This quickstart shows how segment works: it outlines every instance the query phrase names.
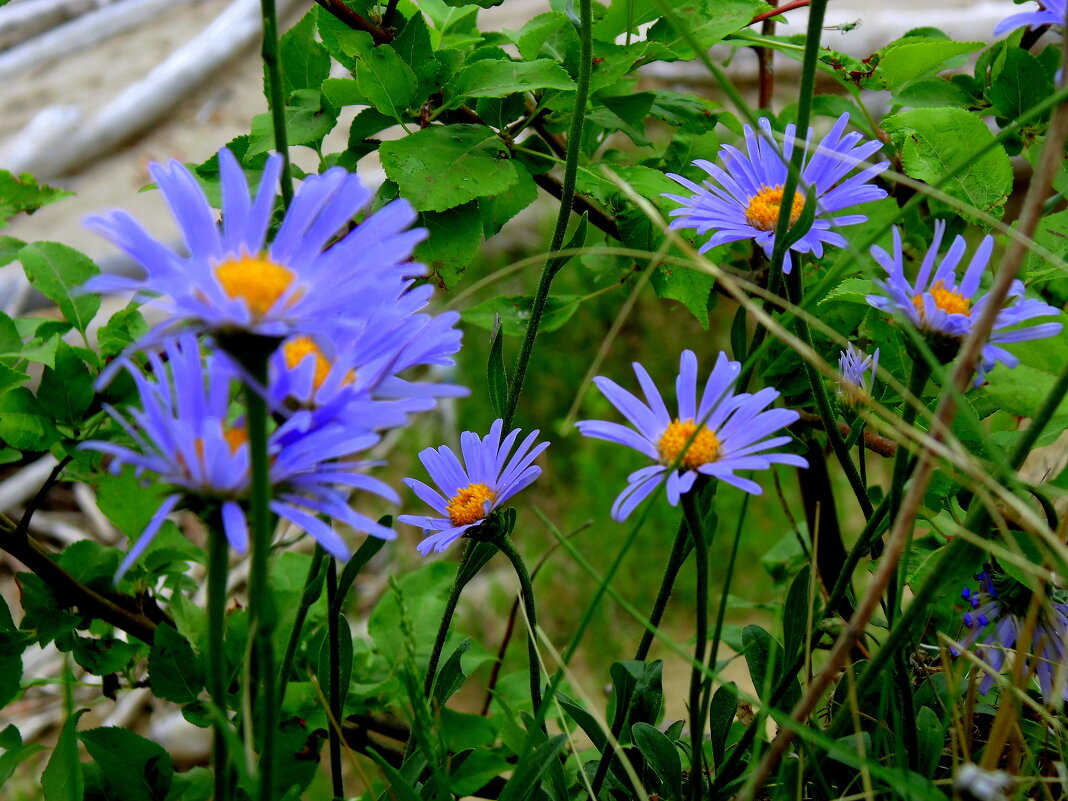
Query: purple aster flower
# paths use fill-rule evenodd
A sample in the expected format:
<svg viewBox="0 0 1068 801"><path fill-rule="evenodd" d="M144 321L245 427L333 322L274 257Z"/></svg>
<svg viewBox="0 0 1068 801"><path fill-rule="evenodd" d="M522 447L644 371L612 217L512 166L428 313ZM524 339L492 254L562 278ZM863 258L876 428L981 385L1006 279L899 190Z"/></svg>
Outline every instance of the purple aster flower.
<svg viewBox="0 0 1068 801"><path fill-rule="evenodd" d="M742 366L721 352L697 403L697 358L691 350L682 351L677 382L678 414L673 418L646 370L636 361L633 367L645 397L644 402L609 379L597 376L593 382L637 430L614 422L595 420L580 421L576 424L583 435L612 441L633 448L656 462L629 475L628 485L613 503L612 517L623 522L638 504L666 479L668 501L676 506L681 495L691 490L699 474L718 479L752 494L761 494L761 487L752 480L736 475L736 471L768 469L773 463L807 467L807 460L795 454L766 452L790 442L790 436L766 437L799 419L798 411L767 408L780 394L769 387L754 393L732 394Z"/></svg>
<svg viewBox="0 0 1068 801"><path fill-rule="evenodd" d="M926 335L934 352L946 362L951 360L985 306L988 295L978 295L981 278L988 264L994 240L988 235L978 245L958 285L956 270L965 253L966 242L959 234L935 267L946 223L936 220L933 240L912 283L905 276L900 230L894 229L895 247L893 257L877 246L871 249L872 255L888 273L887 279L876 282L885 294L867 296L868 302L876 308L905 318ZM983 347L975 385L980 385L989 371L999 362L1011 368L1020 361L1000 345L1054 336L1061 332L1062 323L1052 322L1024 327L1017 326L1037 317L1058 316L1058 309L1039 300L1024 298L1024 285L1018 280L1013 282L1007 298L1007 305L998 312L990 339Z"/></svg>
<svg viewBox="0 0 1068 801"><path fill-rule="evenodd" d="M838 395L842 403L850 408L867 403L871 398L879 357L880 349L876 348L874 354L869 355L857 348L850 342L845 351L841 351L838 366L839 383ZM870 369L872 382L868 381L867 374Z"/></svg>
<svg viewBox="0 0 1068 801"><path fill-rule="evenodd" d="M160 482L174 487L123 561L116 576L120 577L140 556L183 496L194 496L218 506L226 538L235 549L243 552L248 546L248 528L244 508L250 485L250 456L245 422L230 415L231 394L239 374L227 360L214 355L203 359L195 335L188 333L165 343L166 365L158 352L150 352L147 357L155 377L151 381L130 363L125 362L139 392L142 407L124 414L108 406L106 410L133 442L133 447L107 441L91 441L80 446L114 456L111 471L118 472L125 463L134 466L138 474L153 473ZM350 551L342 538L316 515L321 514L378 537L391 540L395 533L351 508L342 487L370 491L397 503L395 492L379 480L361 473L370 463L350 460L350 456L375 444L379 436L366 429L336 423L315 426L306 412L297 412L270 433L268 447L273 513L310 533L332 556L347 559Z"/></svg>
<svg viewBox="0 0 1068 801"><path fill-rule="evenodd" d="M1004 19L995 26L993 33L997 36L1020 27L1027 26L1051 25L1066 26L1066 0L1042 0L1038 10L1015 14Z"/></svg>
<svg viewBox="0 0 1068 801"><path fill-rule="evenodd" d="M752 238L770 259L774 245L774 237L796 133L794 124L787 125L781 148L767 118L759 119L760 134L745 126L746 154L727 144L719 151L724 168L702 159L692 162L712 177L699 185L677 174L667 175L694 193L690 196L663 195L683 205L670 212L672 229L693 228L699 235L714 232L700 248L700 253L721 244ZM865 166L863 162L881 149L880 141L864 142L860 132L843 133L850 117L844 113L817 146L812 147L813 131L809 128L799 183L789 218L792 226L799 219L810 188L814 189L817 207L812 227L789 249L822 257L824 244L844 248L847 240L830 228L863 223L868 217L857 214L831 216L847 208L886 197L887 191L868 183L889 166L888 162ZM788 274L792 268L789 250L784 258L783 268ZM864 166L860 171L847 178L852 169Z"/></svg>
<svg viewBox="0 0 1068 801"><path fill-rule="evenodd" d="M545 441L534 446L539 430L531 431L512 453L512 448L520 433L519 429L514 429L502 439L503 421L499 418L491 426L489 433L483 438L470 431L462 432L460 440L463 465L449 447L428 448L419 453L419 458L441 493L419 480L408 478L403 480L420 499L433 508L441 517L398 515L398 521L421 527L426 538L417 546L420 553L426 556L431 550L442 551L472 527L482 523L492 511L537 479L542 470L532 462L550 445Z"/></svg>
<svg viewBox="0 0 1068 801"><path fill-rule="evenodd" d="M1005 574L995 565L986 563L982 572L975 575L980 587L976 592L966 586L960 594L968 606L963 616L966 632L953 654L959 655L961 649L974 650L984 664L984 676L978 688L984 695L994 686L994 677L1005 668L1005 655L1014 653L1024 626L1032 595L1031 591ZM1030 658L1026 669L1035 675L1046 704L1059 707L1061 700L1068 700L1066 677L1068 673L1068 604L1049 601L1040 607L1030 646Z"/></svg>
<svg viewBox="0 0 1068 801"><path fill-rule="evenodd" d="M366 310L394 303L413 276L425 275L425 267L410 261L413 248L427 233L422 229L410 229L416 215L407 200L397 199L346 231L356 214L369 203L372 193L352 174L338 167L303 179L273 241L266 243L267 230L273 213L282 161L276 154L268 158L258 193L252 197L243 171L227 148L217 154L222 184L222 222L216 223L216 216L193 174L177 161L149 167L180 228L188 255L180 255L149 235L128 213L120 211L87 220L87 225L113 242L143 266L147 274L142 280L110 275L93 277L85 286L86 291L131 293L163 310L168 318L140 347L169 335L180 324L207 331L240 331L275 337L343 331ZM425 303L430 288L419 296Z"/></svg>

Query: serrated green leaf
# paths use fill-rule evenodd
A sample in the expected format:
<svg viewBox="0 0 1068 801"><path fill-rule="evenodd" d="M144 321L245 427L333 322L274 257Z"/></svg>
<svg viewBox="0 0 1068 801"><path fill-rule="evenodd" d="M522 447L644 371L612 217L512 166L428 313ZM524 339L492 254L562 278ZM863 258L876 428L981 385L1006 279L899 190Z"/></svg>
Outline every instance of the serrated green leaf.
<svg viewBox="0 0 1068 801"><path fill-rule="evenodd" d="M84 783L81 764L79 760L77 726L78 721L85 710L79 710L69 717L65 723L51 757L41 777L41 782L45 801L83 801Z"/></svg>
<svg viewBox="0 0 1068 801"><path fill-rule="evenodd" d="M173 766L169 755L161 746L128 730L116 727L102 727L82 732L79 736L89 754L100 769L100 777L109 794L124 801L165 801L173 778Z"/></svg>
<svg viewBox="0 0 1068 801"><path fill-rule="evenodd" d="M62 436L55 427L49 415L30 391L24 387L16 387L0 396L0 438L10 446L23 451L45 451Z"/></svg>
<svg viewBox="0 0 1068 801"><path fill-rule="evenodd" d="M427 127L397 141L383 142L379 152L387 176L399 186L401 195L407 198L418 211L445 211L480 197L492 196L509 188L518 180L517 168L508 157L507 149L491 129L483 126L463 124Z"/></svg>
<svg viewBox="0 0 1068 801"><path fill-rule="evenodd" d="M88 279L100 272L94 262L78 251L60 243L48 242L38 242L26 246L19 251L19 257L27 277L32 286L58 305L65 318L84 335L89 324L99 309L100 297L90 294L79 294L80 289Z"/></svg>
<svg viewBox="0 0 1068 801"><path fill-rule="evenodd" d="M475 255L482 240L482 218L476 203L470 202L460 206L440 212L423 212L420 216L420 224L428 230L429 236L415 247L415 258L430 268L433 280L442 288L453 288L457 284L467 265Z"/></svg>
<svg viewBox="0 0 1068 801"><path fill-rule="evenodd" d="M694 38L703 49L707 49L727 36L747 26L762 4L761 0L682 0L673 4L673 8L680 19L684 20ZM668 19L660 19L648 30L647 39L662 43L684 59L694 58L696 55Z"/></svg>
<svg viewBox="0 0 1068 801"><path fill-rule="evenodd" d="M561 66L547 59L540 59L524 62L494 60L480 60L460 70L445 86L444 94L450 106L462 105L464 98L493 97L503 97L516 93L544 89L555 89L565 91L576 90L576 85Z"/></svg>
<svg viewBox="0 0 1068 801"><path fill-rule="evenodd" d="M993 110L997 117L1007 120L1015 119L1053 93L1055 88L1053 81L1037 58L1021 48L1010 48L1005 51L1004 65L994 76L987 94ZM1035 125L1049 119L1050 110L1048 109L1029 124Z"/></svg>
<svg viewBox="0 0 1068 801"><path fill-rule="evenodd" d="M204 687L205 678L202 663L186 639L168 624L157 627L148 660L149 684L155 696L180 704L186 704L195 701Z"/></svg>
<svg viewBox="0 0 1068 801"><path fill-rule="evenodd" d="M94 378L84 362L69 345L61 341L57 349L54 368L46 368L42 376L37 398L44 410L58 422L75 425L81 422L94 397L93 383Z"/></svg>
<svg viewBox="0 0 1068 801"><path fill-rule="evenodd" d="M676 301L684 305L694 316L704 329L708 330L708 306L715 279L706 273L676 265L662 265L655 268L650 277L650 281L658 297Z"/></svg>
<svg viewBox="0 0 1068 801"><path fill-rule="evenodd" d="M390 45L375 46L369 34L359 32L353 40L356 45L353 55L356 61L355 76L360 91L378 111L400 121L404 112L413 101L419 81L412 69Z"/></svg>
<svg viewBox="0 0 1068 801"><path fill-rule="evenodd" d="M324 46L315 39L315 29L316 11L313 7L302 19L280 37L278 45L284 97L288 98L295 90L310 89L318 90L325 79L329 76L330 58Z"/></svg>
<svg viewBox="0 0 1068 801"><path fill-rule="evenodd" d="M960 42L942 39L911 37L906 41L901 41L892 45L883 52L873 75L873 79L879 87L896 91L900 90L913 81L939 70L958 57L982 49L985 45L981 42Z"/></svg>
<svg viewBox="0 0 1068 801"><path fill-rule="evenodd" d="M138 308L128 307L117 312L110 317L108 321L97 333L97 344L101 357L106 360L117 356L135 341L146 334L148 330L148 326Z"/></svg>
<svg viewBox="0 0 1068 801"><path fill-rule="evenodd" d="M843 302L864 305L868 305L867 294L880 294L874 281L870 279L854 277L846 279L833 289L829 291L825 297L821 299L817 305L821 307L834 302Z"/></svg>
<svg viewBox="0 0 1068 801"><path fill-rule="evenodd" d="M433 48L428 27L425 19L421 13L415 13L406 23L391 45L396 52L418 77L430 71L436 66L433 57Z"/></svg>
<svg viewBox="0 0 1068 801"><path fill-rule="evenodd" d="M94 478L97 496L97 503L102 513L122 532L132 539L138 538L151 518L158 509L169 490L156 482L146 485L137 477L132 469L127 467L117 474L107 473Z"/></svg>
<svg viewBox="0 0 1068 801"><path fill-rule="evenodd" d="M74 193L38 183L35 177L27 173L16 176L9 171L0 169L0 228L6 224L6 220L20 212L31 214L38 209Z"/></svg>
<svg viewBox="0 0 1068 801"><path fill-rule="evenodd" d="M970 211L971 207L1000 218L1008 194L1012 191L1013 169L1004 148L994 143L993 135L980 118L960 108L910 110L883 118L882 127L902 146L904 170L910 177L933 184L959 165L965 165L940 187L945 193L967 205L959 211L967 219L979 222ZM976 155L980 149L988 144L994 146L980 157Z"/></svg>
<svg viewBox="0 0 1068 801"><path fill-rule="evenodd" d="M321 85L321 91L324 99L336 109L347 106L362 105L367 105L368 101L359 88L357 81L351 78L326 78ZM395 124L395 120L389 116L390 124ZM367 109L377 113L374 109Z"/></svg>
<svg viewBox="0 0 1068 801"><path fill-rule="evenodd" d="M5 266L15 260L18 256L18 252L24 247L26 243L13 237L7 236L0 236L0 267Z"/></svg>
<svg viewBox="0 0 1068 801"><path fill-rule="evenodd" d="M526 295L501 296L485 301L465 311L462 316L464 321L488 330L492 330L496 316L500 316L503 334L510 336L521 336L525 334L534 298ZM576 295L557 295L548 297L539 328L539 333L551 332L563 326L577 310L584 297Z"/></svg>
<svg viewBox="0 0 1068 801"><path fill-rule="evenodd" d="M336 125L335 107L324 105L322 94L317 90L297 90L293 95L292 104L285 107L284 112L288 142L291 146L304 145L314 145L322 140ZM272 112L265 112L252 118L249 146L244 156L245 165L254 157L275 149L275 136Z"/></svg>

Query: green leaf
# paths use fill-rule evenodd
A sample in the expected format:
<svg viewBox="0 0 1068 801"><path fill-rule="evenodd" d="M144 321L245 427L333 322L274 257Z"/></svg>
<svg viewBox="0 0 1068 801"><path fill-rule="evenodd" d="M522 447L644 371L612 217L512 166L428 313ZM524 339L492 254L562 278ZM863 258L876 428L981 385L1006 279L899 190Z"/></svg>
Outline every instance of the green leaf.
<svg viewBox="0 0 1068 801"><path fill-rule="evenodd" d="M706 331L708 328L708 309L710 297L715 282L712 276L697 270L675 265L661 265L656 268L650 277L650 281L658 297L677 301L685 306L694 316Z"/></svg>
<svg viewBox="0 0 1068 801"><path fill-rule="evenodd" d="M173 779L173 768L170 757L161 746L128 730L115 727L103 727L81 732L80 738L87 751L100 769L100 777L106 791L122 801L165 801Z"/></svg>
<svg viewBox="0 0 1068 801"><path fill-rule="evenodd" d="M516 172L518 180L510 187L504 191L487 197L482 197L477 200L479 212L482 219L483 232L486 239L496 235L503 227L508 222L537 199L537 186L529 172L524 166L516 165Z"/></svg>
<svg viewBox="0 0 1068 801"><path fill-rule="evenodd" d="M966 165L941 186L944 192L967 205L959 211L967 219L978 222L971 212L972 208L1000 217L1008 194L1012 191L1013 173L1009 157L999 144L981 156L975 156L980 148L994 142L992 134L980 118L960 108L910 110L883 118L882 127L902 148L904 170L910 177L933 184L959 165Z"/></svg>
<svg viewBox="0 0 1068 801"><path fill-rule="evenodd" d="M353 646L351 632L348 622L344 615L338 615L338 627L339 665L337 669L339 695L341 700L341 707L344 708L345 700L349 690L353 664ZM323 642L319 651L317 668L319 681L325 694L329 697L334 677L334 672L331 668L330 659L330 644L328 636Z"/></svg>
<svg viewBox="0 0 1068 801"><path fill-rule="evenodd" d="M27 277L32 286L58 305L65 318L84 335L89 324L99 309L100 297L90 294L79 294L80 287L91 277L100 273L99 268L87 256L68 246L52 242L39 242L25 246L19 252L19 257Z"/></svg>
<svg viewBox="0 0 1068 801"><path fill-rule="evenodd" d="M384 546L386 541L376 537L367 537L344 567L339 577L337 588L337 601L334 608L339 610L361 571L368 563ZM378 520L379 523L391 528L393 521L391 516L384 516Z"/></svg>
<svg viewBox="0 0 1068 801"><path fill-rule="evenodd" d="M877 86L895 91L899 90L917 79L939 70L958 57L982 49L985 45L981 42L960 42L942 39L910 37L891 45L883 52L873 75L874 80Z"/></svg>
<svg viewBox="0 0 1068 801"><path fill-rule="evenodd" d="M334 106L324 106L322 93L317 90L298 90L294 93L292 105L287 105L284 110L288 143L293 146L302 145L315 146L333 129L337 122ZM245 153L243 163L247 165L252 158L275 148L275 138L272 112L266 112L252 117L249 146Z"/></svg>
<svg viewBox="0 0 1068 801"><path fill-rule="evenodd" d="M467 677L463 670L461 662L462 656L471 648L472 640L468 638L462 641L439 670L433 684L433 697L443 708L448 701L463 684Z"/></svg>
<svg viewBox="0 0 1068 801"><path fill-rule="evenodd" d="M561 734L544 741L536 748L518 765L499 796L499 801L526 801L536 789L542 786L541 775L554 764L567 739L566 735Z"/></svg>
<svg viewBox="0 0 1068 801"><path fill-rule="evenodd" d="M1003 67L993 77L987 96L997 117L1006 120L1015 119L1052 94L1055 88L1052 80L1037 58L1021 48L1006 48ZM1028 125L1039 124L1049 118L1050 110L1048 109Z"/></svg>
<svg viewBox="0 0 1068 801"><path fill-rule="evenodd" d="M45 368L37 395L41 407L58 422L74 425L80 424L94 397L93 377L83 360L77 355L72 347L61 341L57 349L54 368Z"/></svg>
<svg viewBox="0 0 1068 801"><path fill-rule="evenodd" d="M421 13L415 13L405 24L403 28L391 44L392 47L405 63L412 69L413 73L420 76L434 68L433 49L428 26L425 19Z"/></svg>
<svg viewBox="0 0 1068 801"><path fill-rule="evenodd" d="M945 740L945 731L937 714L930 707L924 706L919 709L916 717L917 741L919 763L917 767L919 773L928 778L934 778L935 772L946 745Z"/></svg>
<svg viewBox="0 0 1068 801"><path fill-rule="evenodd" d="M0 267L5 266L17 259L19 251L24 247L26 243L13 237L7 236L0 236Z"/></svg>
<svg viewBox="0 0 1068 801"><path fill-rule="evenodd" d="M711 702L709 714L709 723L714 763L718 767L722 764L725 754L728 736L737 711L738 697L737 685L732 681L722 685L716 690Z"/></svg>
<svg viewBox="0 0 1068 801"><path fill-rule="evenodd" d="M146 334L148 330L148 326L139 310L132 307L128 307L113 314L108 321L97 333L97 344L101 357L106 360L116 357L135 341Z"/></svg>
<svg viewBox="0 0 1068 801"><path fill-rule="evenodd" d="M287 99L296 89L319 89L324 80L329 76L330 66L330 57L325 47L315 39L315 28L316 12L314 6L301 20L280 37L278 45L284 95Z"/></svg>
<svg viewBox="0 0 1068 801"><path fill-rule="evenodd" d="M429 657L430 650L450 586L456 574L455 566L444 562L433 562L399 579L376 605L368 620L368 631L380 653L392 664L399 664L410 644L425 664ZM407 621L402 627L402 601ZM405 628L410 629L411 637L409 642Z"/></svg>
<svg viewBox="0 0 1068 801"><path fill-rule="evenodd" d="M646 762L657 775L666 791L662 795L682 799L682 767L680 755L674 744L667 736L651 725L641 722L632 725L632 735L635 743Z"/></svg>
<svg viewBox="0 0 1068 801"><path fill-rule="evenodd" d="M727 36L740 30L749 24L762 4L761 0L682 0L671 5L680 19L684 21L694 38L703 49L707 49ZM647 38L652 41L661 42L681 57L687 59L697 56L668 19L660 19L648 31Z"/></svg>
<svg viewBox="0 0 1068 801"><path fill-rule="evenodd" d="M355 75L359 90L378 111L400 121L404 112L413 101L419 81L412 69L390 45L375 46L370 35L359 31L352 39L355 45L353 53L356 61Z"/></svg>
<svg viewBox="0 0 1068 801"><path fill-rule="evenodd" d="M703 134L710 131L715 127L717 119L715 112L719 108L718 104L697 95L660 89L650 91L653 97L649 111L650 115L662 120L684 132L696 134Z"/></svg>
<svg viewBox="0 0 1068 801"><path fill-rule="evenodd" d="M367 750L368 755L376 762L386 778L390 797L396 801L421 801L420 795L408 779L395 768L390 763L385 757L381 756L374 747L370 746Z"/></svg>
<svg viewBox="0 0 1068 801"><path fill-rule="evenodd" d="M486 786L488 782L505 772L512 770L514 766L502 754L487 748L477 748L466 753L466 758L461 754L457 754L450 762L451 772L449 776L450 791L460 797L472 795Z"/></svg>
<svg viewBox="0 0 1068 801"><path fill-rule="evenodd" d="M879 294L875 283L872 279L860 278L847 278L827 293L825 297L820 300L817 305L821 307L828 303L843 302L868 306L867 295L872 294Z"/></svg>
<svg viewBox="0 0 1068 801"><path fill-rule="evenodd" d="M509 336L524 336L535 297L524 295L501 296L485 301L465 311L462 316L464 321L482 328L492 331L496 316L500 316L502 333ZM576 295L555 295L547 299L539 329L539 333L551 332L563 326L574 314L584 297Z"/></svg>
<svg viewBox="0 0 1068 801"><path fill-rule="evenodd" d="M212 773L208 768L197 766L184 772L175 774L172 783L171 789L165 801L211 801L214 790Z"/></svg>
<svg viewBox="0 0 1068 801"><path fill-rule="evenodd" d="M789 589L784 607L783 619L784 639L784 650L787 659L794 660L799 653L805 642L805 636L809 627L809 596L811 572L809 566L805 565L793 580Z"/></svg>
<svg viewBox="0 0 1068 801"><path fill-rule="evenodd" d="M4 707L20 694L23 672L22 653L32 640L24 640L23 644L17 648L13 643L6 644L4 648L0 649L0 708ZM0 634L16 634L18 630L13 621L6 602L0 597ZM0 759L0 782L2 782L3 763ZM10 746L2 746L7 750L12 750ZM21 747L21 737L17 743ZM16 728L15 735L19 735Z"/></svg>
<svg viewBox="0 0 1068 801"><path fill-rule="evenodd" d="M444 211L480 197L492 196L504 191L518 180L517 171L504 145L491 129L476 125L430 126L402 139L383 143L379 151L386 175L399 186L400 192L418 211Z"/></svg>
<svg viewBox="0 0 1068 801"><path fill-rule="evenodd" d="M169 492L169 488L156 482L145 484L143 480L137 477L132 467L127 467L117 474L106 473L95 478L98 508L122 532L132 539L138 538Z"/></svg>
<svg viewBox="0 0 1068 801"><path fill-rule="evenodd" d="M41 777L41 783L45 801L83 801L83 793L84 783L81 764L79 760L77 726L78 721L85 710L78 710L66 720L52 755Z"/></svg>
<svg viewBox="0 0 1068 801"><path fill-rule="evenodd" d="M180 704L186 704L197 700L199 694L204 687L204 670L201 662L186 639L169 625L160 625L156 630L152 647L148 659L149 684L155 696Z"/></svg>
<svg viewBox="0 0 1068 801"><path fill-rule="evenodd" d="M771 694L787 668L785 655L782 647L766 630L756 625L748 625L743 630L743 643L744 655L754 687L759 697L766 702L770 701ZM801 697L801 688L798 679L794 678L788 682L786 693L781 697L775 707L787 713Z"/></svg>
<svg viewBox="0 0 1068 801"><path fill-rule="evenodd" d="M87 638L74 636L72 653L77 664L92 674L102 676L128 671L134 667L134 660L138 661L145 655L141 643L136 644L112 638Z"/></svg>
<svg viewBox="0 0 1068 801"><path fill-rule="evenodd" d="M501 5L504 0L443 0L443 2L449 6L456 7L461 7L474 5L484 9L489 9Z"/></svg>
<svg viewBox="0 0 1068 801"><path fill-rule="evenodd" d="M576 90L576 85L561 66L549 59L539 59L531 61L521 62L497 60L482 60L461 69L446 85L443 92L449 106L461 105L464 98L493 97L504 97L511 94L542 89L552 89L571 91Z"/></svg>
<svg viewBox="0 0 1068 801"><path fill-rule="evenodd" d="M42 207L74 193L42 184L38 184L36 179L30 174L13 175L10 171L0 169L0 227L6 224L6 220L18 213L23 212L30 214Z"/></svg>
<svg viewBox="0 0 1068 801"><path fill-rule="evenodd" d="M4 752L0 757L0 785L6 782L13 774L16 769L28 758L39 751L44 749L44 745L36 744L30 744L24 745L20 733L14 724L9 724L0 734L0 747Z"/></svg>
<svg viewBox="0 0 1068 801"><path fill-rule="evenodd" d="M45 451L61 437L49 415L30 391L24 387L16 387L0 396L0 438L13 448L24 451Z"/></svg>
<svg viewBox="0 0 1068 801"><path fill-rule="evenodd" d="M482 218L476 203L470 202L460 206L440 212L425 211L419 215L421 225L428 230L429 236L415 247L415 258L429 267L434 281L443 288L453 288L476 253L482 241Z"/></svg>
<svg viewBox="0 0 1068 801"><path fill-rule="evenodd" d="M491 406L496 417L502 417L506 406L509 389L509 381L503 353L503 337L501 331L501 319L499 314L495 314L490 336L490 350L487 367L487 387Z"/></svg>

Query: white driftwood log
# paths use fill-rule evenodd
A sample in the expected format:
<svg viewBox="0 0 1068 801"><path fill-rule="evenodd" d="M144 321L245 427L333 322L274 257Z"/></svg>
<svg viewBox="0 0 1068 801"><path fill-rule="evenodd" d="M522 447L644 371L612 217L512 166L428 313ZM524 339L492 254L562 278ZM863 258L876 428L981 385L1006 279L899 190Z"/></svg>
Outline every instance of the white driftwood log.
<svg viewBox="0 0 1068 801"><path fill-rule="evenodd" d="M29 40L0 54L0 85L9 82L29 71L65 57L72 53L91 47L109 38L148 22L170 9L180 5L189 0L121 0L88 13Z"/></svg>
<svg viewBox="0 0 1068 801"><path fill-rule="evenodd" d="M174 106L251 44L259 41L261 33L260 0L235 0L207 28L170 55L142 80L131 85L91 117L82 121L68 119L58 127L39 132L34 142L21 133L0 156L0 166L15 172L30 172L43 179L76 172L82 165L107 153L125 141L151 128L168 115ZM295 5L296 0L282 0L278 4L280 16ZM51 110L46 109L28 126L42 128L37 121Z"/></svg>
<svg viewBox="0 0 1068 801"><path fill-rule="evenodd" d="M23 0L19 2L12 2L0 8L0 49L4 49L12 46L85 13L115 0Z"/></svg>

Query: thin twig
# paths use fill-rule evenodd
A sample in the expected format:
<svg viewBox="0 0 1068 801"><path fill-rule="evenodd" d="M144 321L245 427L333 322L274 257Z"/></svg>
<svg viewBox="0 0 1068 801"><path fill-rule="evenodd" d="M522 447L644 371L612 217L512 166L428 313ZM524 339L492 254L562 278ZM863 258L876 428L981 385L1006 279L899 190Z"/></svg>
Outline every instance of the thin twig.
<svg viewBox="0 0 1068 801"><path fill-rule="evenodd" d="M388 44L395 38L393 33L372 21L367 19L352 9L341 0L315 0L319 5L349 27L355 30L365 31L371 35L376 45Z"/></svg>
<svg viewBox="0 0 1068 801"><path fill-rule="evenodd" d="M810 5L811 0L795 0L780 7L775 8L757 15L752 19L749 25L752 25L796 9Z"/></svg>

